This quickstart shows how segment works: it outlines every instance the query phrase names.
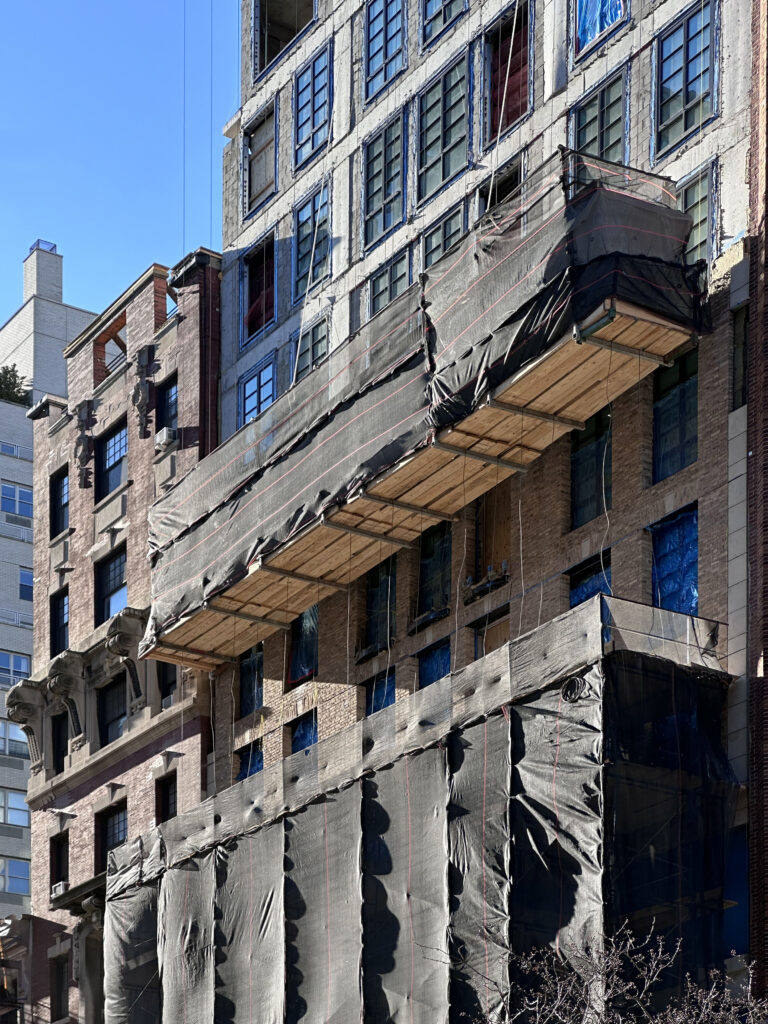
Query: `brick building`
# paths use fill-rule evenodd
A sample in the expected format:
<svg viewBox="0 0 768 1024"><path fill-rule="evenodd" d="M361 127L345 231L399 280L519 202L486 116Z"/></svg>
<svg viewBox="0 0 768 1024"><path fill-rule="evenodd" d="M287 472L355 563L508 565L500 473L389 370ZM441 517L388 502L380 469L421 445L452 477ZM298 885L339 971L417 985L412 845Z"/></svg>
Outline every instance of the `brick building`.
<svg viewBox="0 0 768 1024"><path fill-rule="evenodd" d="M149 505L216 445L220 258L199 248L170 271L155 263L64 349L68 398L46 393L30 410L36 448L35 493L42 496L35 521L35 655L29 679L15 686L8 699L9 714L23 729L30 743L31 773L27 799L31 813L32 873L31 913L10 924L3 955L25 963L20 992L35 1020L103 1019L102 940L105 871L110 851L158 822L197 805L207 794L210 735L207 679L203 674L136 658L150 602L150 575L146 552L146 511Z"/></svg>

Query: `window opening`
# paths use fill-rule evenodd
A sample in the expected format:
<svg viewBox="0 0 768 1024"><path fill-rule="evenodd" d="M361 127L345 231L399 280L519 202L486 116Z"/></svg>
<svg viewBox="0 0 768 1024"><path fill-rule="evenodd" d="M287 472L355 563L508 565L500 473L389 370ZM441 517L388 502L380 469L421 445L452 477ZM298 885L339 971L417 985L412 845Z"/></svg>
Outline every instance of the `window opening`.
<svg viewBox="0 0 768 1024"><path fill-rule="evenodd" d="M69 527L69 478L68 467L50 476L49 493L50 521L50 538L53 539Z"/></svg>
<svg viewBox="0 0 768 1024"><path fill-rule="evenodd" d="M270 358L241 382L240 394L241 408L241 425L257 417L269 407L274 400L276 383L274 358Z"/></svg>
<svg viewBox="0 0 768 1024"><path fill-rule="evenodd" d="M330 125L330 71L329 67L330 51L327 47L313 58L310 62L296 77L295 96L295 162L297 167L306 161L324 145L328 138Z"/></svg>
<svg viewBox="0 0 768 1024"><path fill-rule="evenodd" d="M494 488L478 499L475 505L475 533L474 574L465 580L464 599L465 605L503 586L509 579L508 567L510 514L508 489L502 485Z"/></svg>
<svg viewBox="0 0 768 1024"><path fill-rule="evenodd" d="M510 640L510 628L509 605L505 604L502 608L498 609L473 625L474 637L474 655L475 661L489 654Z"/></svg>
<svg viewBox="0 0 768 1024"><path fill-rule="evenodd" d="M658 55L658 93L659 97L657 135L658 151L662 152L699 128L704 120L713 112L711 81L711 55L712 47L710 2L695 7L691 14L660 37Z"/></svg>
<svg viewBox="0 0 768 1024"><path fill-rule="evenodd" d="M68 753L69 730L68 713L66 711L51 716L52 769L56 775L61 774L65 769L66 757Z"/></svg>
<svg viewBox="0 0 768 1024"><path fill-rule="evenodd" d="M382 129L365 145L364 158L364 239L366 246L381 238L395 225L402 221L404 209L403 168L404 157L403 140L403 114Z"/></svg>
<svg viewBox="0 0 768 1024"><path fill-rule="evenodd" d="M24 517L29 519L33 518L33 494L32 489L19 484L3 481L0 485L0 507L3 512Z"/></svg>
<svg viewBox="0 0 768 1024"><path fill-rule="evenodd" d="M596 91L576 108L575 121L576 149L582 153L592 155L605 160L618 163L622 162L624 153L624 76L619 75Z"/></svg>
<svg viewBox="0 0 768 1024"><path fill-rule="evenodd" d="M569 605L573 608L596 595L601 594L609 595L611 591L611 553L609 548L602 552L602 560L600 555L593 556L571 569L569 573Z"/></svg>
<svg viewBox="0 0 768 1024"><path fill-rule="evenodd" d="M294 720L290 728L291 732L291 752L296 753L318 743L317 709L313 709Z"/></svg>
<svg viewBox="0 0 768 1024"><path fill-rule="evenodd" d="M294 288L294 296L296 301L304 298L307 289L321 280L328 274L330 265L329 211L328 206L328 187L326 184L296 210L295 217L296 257Z"/></svg>
<svg viewBox="0 0 768 1024"><path fill-rule="evenodd" d="M328 320L322 319L312 326L306 329L302 334L298 344L298 352L296 370L296 381L300 380L304 377L316 366L325 359L328 351Z"/></svg>
<svg viewBox="0 0 768 1024"><path fill-rule="evenodd" d="M491 178L478 189L478 216L482 216L490 208L509 199L519 188L522 181L522 161L517 158L505 168ZM514 228L519 235L522 220L522 211L514 215L518 218L507 226L507 233Z"/></svg>
<svg viewBox="0 0 768 1024"><path fill-rule="evenodd" d="M0 823L22 827L30 827L30 813L26 803L26 796L25 792L6 789L0 789Z"/></svg>
<svg viewBox="0 0 768 1024"><path fill-rule="evenodd" d="M108 852L120 846L127 840L127 802L122 802L98 815L97 837L98 841L96 868L97 874L107 869Z"/></svg>
<svg viewBox="0 0 768 1024"><path fill-rule="evenodd" d="M711 181L710 168L705 168L679 190L678 197L680 208L692 217L692 228L685 250L685 260L688 265L695 265L699 260L708 261L710 246L709 228L710 216L710 185ZM706 272L704 272L702 286L706 283Z"/></svg>
<svg viewBox="0 0 768 1024"><path fill-rule="evenodd" d="M732 347L732 411L740 408L748 402L748 347L749 325L749 307L745 305L733 312L732 317L733 334Z"/></svg>
<svg viewBox="0 0 768 1024"><path fill-rule="evenodd" d="M69 881L69 834L67 830L51 837L49 853L50 871L50 882L53 887L57 883Z"/></svg>
<svg viewBox="0 0 768 1024"><path fill-rule="evenodd" d="M263 644L259 643L240 655L239 662L239 709L241 718L246 716L263 707Z"/></svg>
<svg viewBox="0 0 768 1024"><path fill-rule="evenodd" d="M69 965L68 956L52 958L50 965L51 1021L57 1021L69 1018Z"/></svg>
<svg viewBox="0 0 768 1024"><path fill-rule="evenodd" d="M366 97L370 98L383 88L404 67L404 33L403 0L369 0L366 6Z"/></svg>
<svg viewBox="0 0 768 1024"><path fill-rule="evenodd" d="M102 687L98 691L97 703L98 707L98 719L100 746L104 747L122 736L127 715L126 700L126 677L122 675L110 683Z"/></svg>
<svg viewBox="0 0 768 1024"><path fill-rule="evenodd" d="M305 26L311 23L314 17L313 0L296 0L292 3L271 3L266 0L255 0L254 17L254 33L257 44L256 53L256 73L261 72L279 56Z"/></svg>
<svg viewBox="0 0 768 1024"><path fill-rule="evenodd" d="M159 824L174 818L177 814L177 772L172 772L156 781L156 819Z"/></svg>
<svg viewBox="0 0 768 1024"><path fill-rule="evenodd" d="M612 447L611 410L606 407L586 421L585 429L571 431L571 524L574 529L594 519L612 506Z"/></svg>
<svg viewBox="0 0 768 1024"><path fill-rule="evenodd" d="M316 603L292 622L291 627L289 669L287 684L289 688L311 679L318 673L318 607Z"/></svg>
<svg viewBox="0 0 768 1024"><path fill-rule="evenodd" d="M261 739L258 739L236 751L237 764L238 770L236 777L236 781L240 781L263 770L263 752Z"/></svg>
<svg viewBox="0 0 768 1024"><path fill-rule="evenodd" d="M422 689L436 681L450 674L450 640L446 639L418 654L418 679L419 689Z"/></svg>
<svg viewBox="0 0 768 1024"><path fill-rule="evenodd" d="M372 317L397 297L406 291L410 283L410 268L409 253L406 251L381 270L372 276L370 280L370 310Z"/></svg>
<svg viewBox="0 0 768 1024"><path fill-rule="evenodd" d="M422 9L424 42L428 43L434 38L449 24L461 14L464 9L464 0L421 0L423 5Z"/></svg>
<svg viewBox="0 0 768 1024"><path fill-rule="evenodd" d="M451 587L451 523L441 522L430 528L420 536L419 587L417 609L417 617L419 621L424 617L431 619L438 618L447 613L450 601Z"/></svg>
<svg viewBox="0 0 768 1024"><path fill-rule="evenodd" d="M246 185L246 213L252 212L276 190L275 173L275 127L274 104L258 120L250 125L244 137Z"/></svg>
<svg viewBox="0 0 768 1024"><path fill-rule="evenodd" d="M654 606L694 616L698 614L698 514L696 506L673 514L650 527L653 547L653 562L652 581Z"/></svg>
<svg viewBox="0 0 768 1024"><path fill-rule="evenodd" d="M396 556L391 556L366 574L366 611L365 652L372 654L388 648L395 638L396 608Z"/></svg>
<svg viewBox="0 0 768 1024"><path fill-rule="evenodd" d="M7 688L27 678L30 673L30 660L28 656L2 651L0 651L0 688Z"/></svg>
<svg viewBox="0 0 768 1024"><path fill-rule="evenodd" d="M424 269L429 269L434 263L460 240L464 233L464 216L463 207L459 207L441 220L424 235Z"/></svg>
<svg viewBox="0 0 768 1024"><path fill-rule="evenodd" d="M462 60L447 71L419 95L418 199L422 200L433 194L445 183L466 167L468 156L466 67L466 61Z"/></svg>
<svg viewBox="0 0 768 1024"><path fill-rule="evenodd" d="M69 604L68 587L52 595L50 599L50 657L54 657L68 648L69 644Z"/></svg>
<svg viewBox="0 0 768 1024"><path fill-rule="evenodd" d="M698 350L694 349L678 359L671 367L661 367L654 375L653 442L653 483L659 483L697 460L698 406Z"/></svg>
<svg viewBox="0 0 768 1024"><path fill-rule="evenodd" d="M723 923L723 939L722 956L724 960L731 958L734 952L738 955L749 953L749 862L747 825L741 825L732 829L728 838L723 897L724 906Z"/></svg>
<svg viewBox="0 0 768 1024"><path fill-rule="evenodd" d="M248 254L244 259L244 269L246 293L246 306L244 320L246 342L275 320L275 254L274 235L272 234L254 251Z"/></svg>
<svg viewBox="0 0 768 1024"><path fill-rule="evenodd" d="M625 0L576 0L576 54L582 52L626 16Z"/></svg>
<svg viewBox="0 0 768 1024"><path fill-rule="evenodd" d="M19 568L19 600L33 601L33 571L28 569Z"/></svg>
<svg viewBox="0 0 768 1024"><path fill-rule="evenodd" d="M156 388L156 427L158 431L165 428L177 429L178 423L178 385L177 374L174 374Z"/></svg>
<svg viewBox="0 0 768 1024"><path fill-rule="evenodd" d="M492 142L516 122L528 109L529 88L528 73L529 62L528 53L528 5L524 0L518 4L518 8L486 35L486 49L490 66L488 142Z"/></svg>
<svg viewBox="0 0 768 1024"><path fill-rule="evenodd" d="M124 482L126 478L127 466L127 426L125 422L96 440L96 464L95 501L100 501Z"/></svg>
<svg viewBox="0 0 768 1024"><path fill-rule="evenodd" d="M365 683L365 715L368 717L395 703L395 669L391 668L387 671L381 672Z"/></svg>
<svg viewBox="0 0 768 1024"><path fill-rule="evenodd" d="M177 699L176 695L178 686L177 671L176 665L162 662L157 662L157 674L161 705L162 710L170 707L175 703Z"/></svg>
<svg viewBox="0 0 768 1024"><path fill-rule="evenodd" d="M124 547L113 555L97 563L95 568L96 578L96 606L95 625L99 625L127 606L126 557L126 551Z"/></svg>

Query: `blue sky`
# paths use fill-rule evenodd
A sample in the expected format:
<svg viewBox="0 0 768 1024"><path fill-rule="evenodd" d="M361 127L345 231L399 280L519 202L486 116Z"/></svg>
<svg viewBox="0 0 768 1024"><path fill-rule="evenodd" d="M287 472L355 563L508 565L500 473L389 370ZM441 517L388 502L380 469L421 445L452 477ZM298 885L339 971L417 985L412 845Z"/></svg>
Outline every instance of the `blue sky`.
<svg viewBox="0 0 768 1024"><path fill-rule="evenodd" d="M64 301L100 312L154 261L170 265L199 245L221 248L221 178L222 128L239 104L239 0L26 0L6 5L0 41L0 324L22 303L22 260L37 237L53 241L64 258Z"/></svg>

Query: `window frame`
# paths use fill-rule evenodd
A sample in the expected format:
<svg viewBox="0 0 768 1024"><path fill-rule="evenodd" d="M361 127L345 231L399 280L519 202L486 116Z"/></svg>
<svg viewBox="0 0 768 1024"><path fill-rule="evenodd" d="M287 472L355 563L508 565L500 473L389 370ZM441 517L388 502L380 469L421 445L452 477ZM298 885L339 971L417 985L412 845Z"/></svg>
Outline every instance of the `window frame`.
<svg viewBox="0 0 768 1024"><path fill-rule="evenodd" d="M292 383L295 384L302 380L327 360L330 353L330 316L320 316L305 326L302 332L293 336L291 340L291 362L293 379ZM326 327L326 349L324 354L316 360L310 359L309 368L304 372L300 374L298 365L300 354L301 341L323 323ZM310 355L312 355L314 340L310 344Z"/></svg>
<svg viewBox="0 0 768 1024"><path fill-rule="evenodd" d="M718 178L716 158L713 158L683 177L676 186L676 191L680 210L687 213L683 200L686 190L695 184L705 179L707 183L706 250L706 256L701 258L706 259L708 269L717 255L715 235L717 224L716 207ZM682 254L687 266L694 266L696 262L688 263L688 245Z"/></svg>
<svg viewBox="0 0 768 1024"><path fill-rule="evenodd" d="M652 476L651 480L652 486L662 483L698 462L700 449L699 442L700 423L699 406L699 376L700 372L698 348L693 348L683 354L669 367L661 367L656 370L653 376L652 411L651 468ZM695 389L691 389L695 395L696 413L696 453L695 457L672 471L661 474L664 453L660 445L660 429L663 412L660 407L673 394L689 384L693 380L697 381ZM680 366L677 383L670 385L661 393L659 382L663 375ZM676 446L679 450L681 446L692 439L686 437L684 441L678 441ZM696 366L695 371L691 370L690 365L695 360Z"/></svg>
<svg viewBox="0 0 768 1024"><path fill-rule="evenodd" d="M155 428L156 432L166 428L176 430L178 429L178 372L173 370L165 379L155 386ZM168 400L173 393L173 402ZM168 414L172 408L173 414Z"/></svg>
<svg viewBox="0 0 768 1024"><path fill-rule="evenodd" d="M408 125L407 108L400 108L397 112L365 139L361 148L360 234L361 242L360 251L363 256L384 241L404 223L406 217L408 182ZM385 174L386 134L398 121L400 125L400 158L399 177L400 210L388 227L384 226L383 215L391 201L384 199L381 206L382 216L382 231L368 241L367 226L372 217L368 209L368 155L370 147L375 144L380 137L384 137L384 147L382 151L382 194L386 186Z"/></svg>
<svg viewBox="0 0 768 1024"><path fill-rule="evenodd" d="M264 688L264 652L262 643L258 643L240 654L238 661L238 682L239 686L238 701L238 718L241 719L250 715L263 708ZM243 707L249 703L243 699L247 692L244 688L244 676L243 669L250 666L254 676L251 682L252 706Z"/></svg>
<svg viewBox="0 0 768 1024"><path fill-rule="evenodd" d="M5 787L0 787L0 823L7 826L13 826L19 828L30 828L31 823L30 810L26 802L26 795L25 791ZM23 816L21 820L11 820L11 814ZM14 797L14 807L11 804Z"/></svg>
<svg viewBox="0 0 768 1024"><path fill-rule="evenodd" d="M292 690L303 684L316 678L319 670L319 604L315 604L291 621L287 648L287 662L285 670L285 676L284 693ZM311 654L312 664L309 670L300 675L294 675L293 669L294 654L298 655L298 651L305 638L302 634L297 635L306 616L311 616L314 610L315 623L314 638Z"/></svg>
<svg viewBox="0 0 768 1024"><path fill-rule="evenodd" d="M50 595L49 602L49 650L51 659L68 649L69 644L69 593L67 585ZM59 615L59 605L61 605L61 615Z"/></svg>
<svg viewBox="0 0 768 1024"><path fill-rule="evenodd" d="M234 782L244 781L246 779L263 771L263 742L261 738L258 738L236 749L233 753L238 759ZM244 761L247 757L247 767L252 770L243 771Z"/></svg>
<svg viewBox="0 0 768 1024"><path fill-rule="evenodd" d="M570 531L578 530L609 512L612 508L613 454L612 405L608 404L587 419L583 430L572 430L570 436ZM599 497L594 515L588 515L591 510L589 501L582 502L587 519L576 515L577 504L575 489L577 482L573 464L578 461L577 456L595 444L600 444L601 453L596 464L594 477L590 478L590 495Z"/></svg>
<svg viewBox="0 0 768 1024"><path fill-rule="evenodd" d="M239 257L239 300L240 312L239 335L239 348L241 352L245 350L275 327L277 320L278 275L278 231L276 223L266 231ZM250 280L248 262L259 254L259 252L269 244L271 238L273 252L272 256L273 270L272 291L273 295L272 314L254 333L249 333L247 323Z"/></svg>
<svg viewBox="0 0 768 1024"><path fill-rule="evenodd" d="M379 73L372 75L370 71L370 19L369 12L372 4L378 0L366 0L364 11L363 53L364 67L363 98L366 105L381 95L408 67L408 35L407 0L399 0L400 6L399 16L400 20L401 45L399 51L401 62L400 67L387 76L386 67L392 58L385 58L383 62L384 76L382 83L377 88L371 89L371 82ZM383 52L386 53L386 40L387 24L386 13L389 0L381 0L382 8L384 43Z"/></svg>
<svg viewBox="0 0 768 1024"><path fill-rule="evenodd" d="M175 770L155 780L155 818L156 824L162 824L178 816L178 797L177 774Z"/></svg>
<svg viewBox="0 0 768 1024"><path fill-rule="evenodd" d="M652 567L651 603L654 608L673 611L678 614L697 616L699 612L700 529L698 504L695 502L680 508L651 524L646 529L651 533ZM694 519L696 530L696 608L692 611L681 611L677 608L671 608L661 603L662 600L658 582L658 563L656 547L657 540L665 529L672 529L685 517L690 517Z"/></svg>
<svg viewBox="0 0 768 1024"><path fill-rule="evenodd" d="M0 687L5 688L5 683L1 681L7 676L8 680L7 686L9 687L25 679L30 675L31 667L31 663L30 656L6 650L0 650ZM26 667L20 666L18 669L14 663L17 661L26 663ZM2 663L6 658L8 662L7 671Z"/></svg>
<svg viewBox="0 0 768 1024"><path fill-rule="evenodd" d="M123 672L96 690L97 704L96 710L99 745L99 749L103 749L123 737L125 723L128 718L129 705L127 691L127 676ZM106 705L108 697L122 692L122 712L110 718L106 718ZM118 723L116 735L110 736L110 731L114 723Z"/></svg>
<svg viewBox="0 0 768 1024"><path fill-rule="evenodd" d="M414 97L415 109L415 169L414 208L419 208L424 206L467 172L472 163L472 113L471 104L473 88L473 67L470 49L464 48L459 55L455 56L420 89ZM463 64L465 77L464 102L465 135L466 153L464 165L447 177L442 177L440 183L430 191L422 194L421 187L421 177L424 172L421 166L422 140L422 101L428 92L439 83L443 83L448 74ZM445 108L444 87L441 92L441 132L440 161L444 159L446 151L443 145Z"/></svg>
<svg viewBox="0 0 768 1024"><path fill-rule="evenodd" d="M69 713L65 710L50 716L49 733L51 741L51 748L50 767L56 776L66 770L66 758L68 754L69 734ZM60 734L56 724L63 727ZM59 743L63 738L64 744L60 747Z"/></svg>
<svg viewBox="0 0 768 1024"><path fill-rule="evenodd" d="M279 93L275 93L274 97L249 119L242 129L241 144L241 178L242 200L242 220L246 222L261 210L279 191L278 175L279 169ZM273 119L273 187L250 208L250 183L251 161L248 141L258 127L270 116L270 111Z"/></svg>
<svg viewBox="0 0 768 1024"><path fill-rule="evenodd" d="M51 1021L69 1020L69 998L70 980L69 953L62 956L54 957L49 960L49 981Z"/></svg>
<svg viewBox="0 0 768 1024"><path fill-rule="evenodd" d="M17 516L34 521L34 498L32 484L28 485L9 480L3 479L0 483L0 509L3 513ZM13 509L5 508L5 503L10 500L10 495L5 494L6 489L13 489ZM24 512L21 508L29 506L31 513ZM22 498L22 492L29 495L29 498Z"/></svg>
<svg viewBox="0 0 768 1024"><path fill-rule="evenodd" d="M291 755L307 751L317 744L319 740L318 708L315 706L292 720L288 725L291 743ZM315 737L308 743L299 747L295 746L296 738L296 734L301 723L311 721L313 728L312 736Z"/></svg>
<svg viewBox="0 0 768 1024"><path fill-rule="evenodd" d="M309 57L293 76L292 112L293 116L293 139L292 148L294 173L308 166L311 161L331 145L334 95L333 84L333 55L334 51L333 40L329 40ZM311 126L310 136L311 140L322 126L327 126L326 134L323 139L316 143L312 143L310 150L304 156L299 156L299 149L305 144L299 142L299 98L300 92L299 77L310 71L310 112L308 122ZM327 118L323 121L321 126L315 127L314 86L316 75L315 63L324 55L326 59L327 87Z"/></svg>
<svg viewBox="0 0 768 1024"><path fill-rule="evenodd" d="M578 0L571 0L571 15L569 19L569 30L571 34L571 41L572 63L577 63L594 54L596 49L602 45L615 33L628 24L631 16L631 0L621 0L624 9L622 15L580 49L578 45Z"/></svg>
<svg viewBox="0 0 768 1024"><path fill-rule="evenodd" d="M97 839L95 855L95 873L99 874L107 870L109 852L125 844L128 840L128 813L127 800L124 799L97 813ZM110 827L114 824L115 834L123 833L122 837L115 842L109 843L109 837Z"/></svg>
<svg viewBox="0 0 768 1024"><path fill-rule="evenodd" d="M440 259L456 245L458 245L462 238L466 235L468 230L467 219L466 203L462 200L441 216L422 232L420 243L421 259L421 271L427 271ZM445 223L458 212L461 222L459 238L446 249L445 244L445 234L443 229L440 254L427 266L427 256L426 247L427 237L439 228L444 228Z"/></svg>
<svg viewBox="0 0 768 1024"><path fill-rule="evenodd" d="M29 601L33 601L34 575L32 570L25 567L19 566L19 600Z"/></svg>
<svg viewBox="0 0 768 1024"><path fill-rule="evenodd" d="M241 376L238 382L238 428L259 417L273 404L277 397L277 367L276 350L272 350L268 355ZM271 368L272 376L272 391L270 399L266 404L262 405L259 399L259 409L251 416L247 416L246 403L246 388L254 379L258 379L266 368ZM260 396L262 384L258 382L256 394Z"/></svg>
<svg viewBox="0 0 768 1024"><path fill-rule="evenodd" d="M377 674L362 683L365 698L364 717L368 718L395 704L397 698L396 691L396 669L393 665ZM383 700L376 706L377 688L383 684Z"/></svg>
<svg viewBox="0 0 768 1024"><path fill-rule="evenodd" d="M629 164L629 134L627 130L629 119L629 86L630 68L626 63L609 73L594 87L586 92L569 110L569 132L571 148L576 152L610 162L605 156L581 150L578 145L578 115L586 105L597 99L598 103L598 142L604 129L602 122L603 110L601 97L604 91L617 81L621 80L621 108L622 126L621 149L622 153L621 160L615 163Z"/></svg>
<svg viewBox="0 0 768 1024"><path fill-rule="evenodd" d="M460 9L449 19L443 19L443 23L435 33L428 38L426 33L427 29L426 6L427 0L419 0L419 53L423 52L430 47L467 12L469 5L469 0L462 0ZM441 9L445 8L447 0L442 0Z"/></svg>
<svg viewBox="0 0 768 1024"><path fill-rule="evenodd" d="M524 122L532 114L534 101L533 88L534 54L534 20L531 9L534 0L516 0L496 16L492 23L483 29L482 38L483 49L482 130L483 149L487 152L496 145L497 135L493 132L491 123L492 107L492 56L490 36L515 17L515 9L525 3L527 20L526 33L527 65L526 100L526 108L498 134L498 141L503 140Z"/></svg>
<svg viewBox="0 0 768 1024"><path fill-rule="evenodd" d="M127 575L127 544L121 544L108 555L94 564L95 579L94 594L94 623L96 627L109 620L116 614L128 606ZM118 561L122 556L123 562L122 583L110 591L106 591L105 580L109 573L109 566ZM125 588L125 603L115 610L111 610L111 599Z"/></svg>
<svg viewBox="0 0 768 1024"><path fill-rule="evenodd" d="M702 3L693 3L656 34L653 45L652 79L653 99L652 105L653 119L653 129L651 133L651 164L664 159L691 138L697 134L719 114L718 95L719 46L718 41L719 4L714 0L705 0L710 9L709 19L709 48L710 52L708 93L711 103L711 111L691 128L685 130L685 112L691 105L683 104L683 133L673 141L662 147L660 141L662 126L660 121L662 101L661 96L663 60L660 47L665 39L683 26L683 50L687 50L688 36L688 23L702 8ZM688 82L688 61L684 59L682 67L683 82L681 91L684 97Z"/></svg>
<svg viewBox="0 0 768 1024"><path fill-rule="evenodd" d="M51 887L61 882L67 882L69 878L69 830L65 829L49 837L49 878Z"/></svg>
<svg viewBox="0 0 768 1024"><path fill-rule="evenodd" d="M95 438L94 498L96 505L127 483L128 438L128 430L127 417L122 417L115 425ZM120 448L122 452L121 456L107 466L107 462L110 442L117 438L124 433L124 441ZM119 479L112 483L112 471L116 469Z"/></svg>
<svg viewBox="0 0 768 1024"><path fill-rule="evenodd" d="M406 258L406 283L404 292L413 284L412 255L411 247L407 246L377 269L369 276L367 284L367 320L371 319L400 296L392 296L392 282L391 273L395 265L404 257ZM387 274L388 297L386 302L377 310L373 309L374 294L373 289L374 280L383 274Z"/></svg>
<svg viewBox="0 0 768 1024"><path fill-rule="evenodd" d="M292 212L293 233L292 242L292 304L296 306L303 302L319 285L330 280L332 276L332 248L331 191L331 182L325 175L302 200L295 205ZM313 243L310 247L309 254L310 263L307 270L307 280L302 288L299 287L299 261L300 257L298 231L299 215L309 204L311 208L311 218ZM320 275L313 279L314 255L312 250L316 245L316 223L319 219L319 211L322 207L322 195L325 190L326 196L325 205L326 209L327 243L327 252L325 258L325 267ZM317 214L314 205L316 197L320 199Z"/></svg>
<svg viewBox="0 0 768 1024"><path fill-rule="evenodd" d="M422 682L422 660L441 651L447 650L448 662L448 675L452 673L451 663L452 655L450 635L437 641L420 650L416 653L417 667L417 689L422 690L436 682L440 679L445 677L445 675L438 676L426 682Z"/></svg>
<svg viewBox="0 0 768 1024"><path fill-rule="evenodd" d="M69 529L69 508L70 502L69 479L69 465L67 464L49 476L49 539L53 540ZM61 499L66 492L66 500Z"/></svg>
<svg viewBox="0 0 768 1024"><path fill-rule="evenodd" d="M280 52L277 56L260 68L258 64L258 45L259 31L257 10L262 0L252 0L250 8L251 56L252 82L255 84L275 67L290 52L317 21L317 14L318 0L313 0L313 14L311 20L307 22Z"/></svg>

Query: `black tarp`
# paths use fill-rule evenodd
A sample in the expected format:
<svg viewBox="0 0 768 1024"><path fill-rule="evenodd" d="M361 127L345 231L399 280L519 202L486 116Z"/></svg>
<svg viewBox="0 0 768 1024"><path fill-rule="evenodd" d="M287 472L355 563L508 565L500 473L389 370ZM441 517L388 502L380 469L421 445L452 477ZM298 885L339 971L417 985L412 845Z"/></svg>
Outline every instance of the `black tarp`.
<svg viewBox="0 0 768 1024"><path fill-rule="evenodd" d="M163 630L242 578L254 560L278 547L333 506L344 502L381 473L428 443L435 428L454 424L478 406L490 387L500 384L563 337L570 326L612 296L624 299L694 329L701 323L701 299L680 256L690 228L690 217L678 211L665 179L595 161L557 155L535 172L509 200L497 207L415 284L266 410L205 459L149 510L149 540L152 562L152 609L141 651L150 649Z"/></svg>

